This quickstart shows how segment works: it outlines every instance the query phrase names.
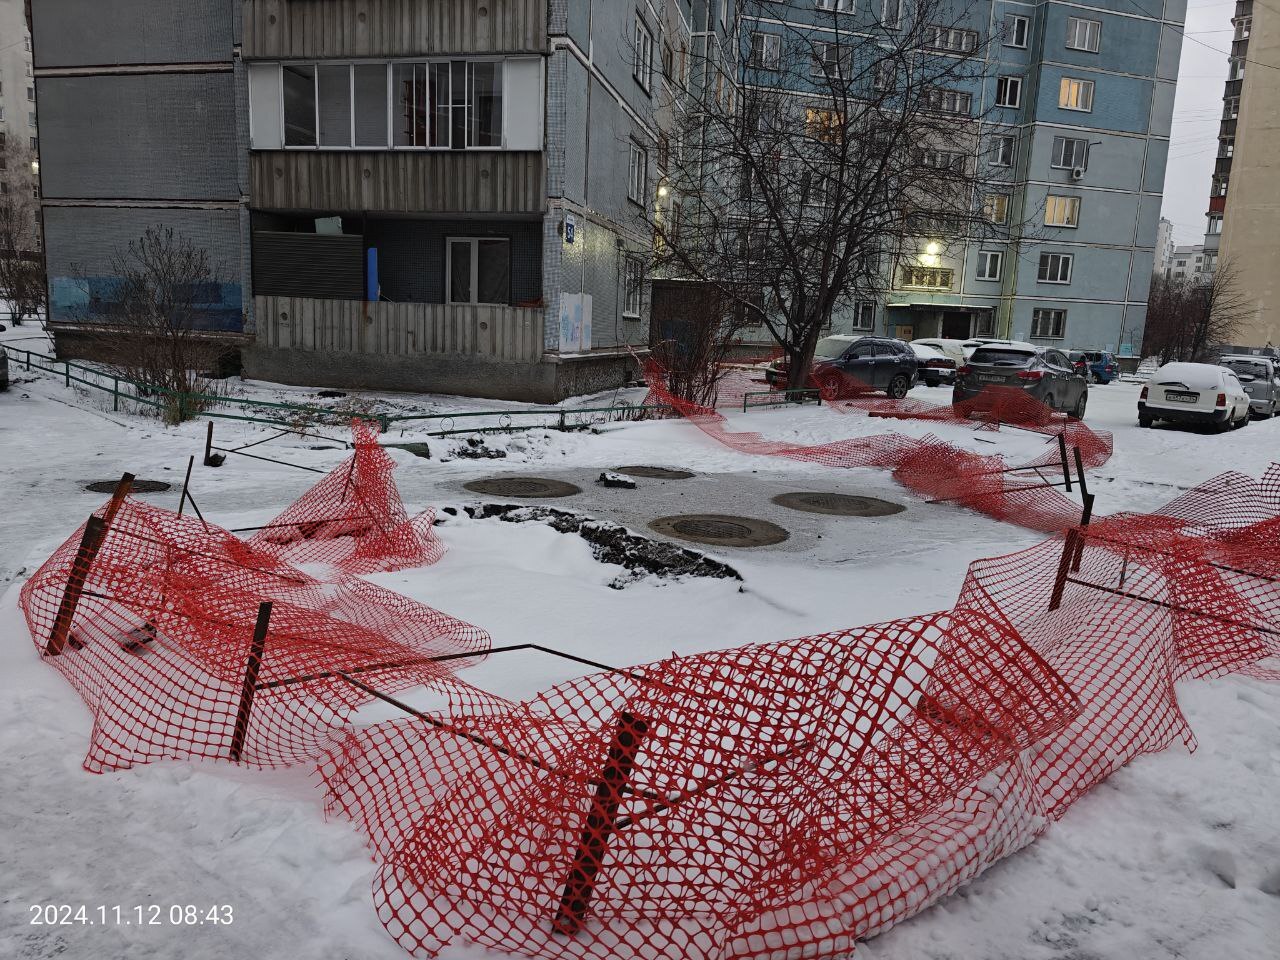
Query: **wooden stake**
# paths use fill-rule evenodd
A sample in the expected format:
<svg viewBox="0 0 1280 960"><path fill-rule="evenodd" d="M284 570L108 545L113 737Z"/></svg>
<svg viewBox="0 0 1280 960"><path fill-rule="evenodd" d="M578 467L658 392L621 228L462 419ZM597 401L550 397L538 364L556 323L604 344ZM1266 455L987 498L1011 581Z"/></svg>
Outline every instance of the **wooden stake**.
<svg viewBox="0 0 1280 960"><path fill-rule="evenodd" d="M258 687L258 678L262 663L272 607L271 601L263 601L260 605L247 661L240 702L235 723L230 751L230 757L233 762L239 762L244 748L254 695Z"/></svg>

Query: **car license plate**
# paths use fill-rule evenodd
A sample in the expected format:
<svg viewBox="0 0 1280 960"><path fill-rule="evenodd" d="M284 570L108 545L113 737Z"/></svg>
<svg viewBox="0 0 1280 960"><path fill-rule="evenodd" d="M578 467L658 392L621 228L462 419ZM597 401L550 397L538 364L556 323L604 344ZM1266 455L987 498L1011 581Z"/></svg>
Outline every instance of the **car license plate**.
<svg viewBox="0 0 1280 960"><path fill-rule="evenodd" d="M1191 393L1170 391L1166 391L1164 396L1167 401L1187 403L1194 403L1198 401L1199 397L1199 393Z"/></svg>
<svg viewBox="0 0 1280 960"><path fill-rule="evenodd" d="M977 380L984 382L1001 383L1005 382L1005 378L1003 376L995 375L984 375L980 374Z"/></svg>

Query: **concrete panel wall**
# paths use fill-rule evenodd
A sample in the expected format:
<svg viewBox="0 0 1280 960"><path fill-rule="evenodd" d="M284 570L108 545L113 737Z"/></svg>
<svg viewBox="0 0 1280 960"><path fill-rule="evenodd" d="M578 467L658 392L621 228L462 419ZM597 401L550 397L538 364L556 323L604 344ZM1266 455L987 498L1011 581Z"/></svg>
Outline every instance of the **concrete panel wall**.
<svg viewBox="0 0 1280 960"><path fill-rule="evenodd" d="M233 0L187 0L157 3L152 0L34 0L32 6L35 64L39 68L230 61L239 4Z"/></svg>
<svg viewBox="0 0 1280 960"><path fill-rule="evenodd" d="M185 200L239 200L235 75L229 71L215 73L48 77L37 80L41 115L41 167L43 192L46 199L71 198Z"/></svg>
<svg viewBox="0 0 1280 960"><path fill-rule="evenodd" d="M241 329L244 305L241 272L240 212L236 209L220 210L45 206L44 215L50 294L50 320L72 322L87 320L86 311L93 311L97 302L111 297L110 263L114 254L126 252L129 242L139 239L150 226L169 226L208 252L217 284L216 294L201 306L201 327L213 330L234 331Z"/></svg>

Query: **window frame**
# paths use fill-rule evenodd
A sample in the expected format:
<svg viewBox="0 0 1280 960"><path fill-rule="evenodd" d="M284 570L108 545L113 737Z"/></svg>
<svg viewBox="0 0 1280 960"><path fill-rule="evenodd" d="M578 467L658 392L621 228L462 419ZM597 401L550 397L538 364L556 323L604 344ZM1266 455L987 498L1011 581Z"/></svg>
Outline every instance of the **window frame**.
<svg viewBox="0 0 1280 960"><path fill-rule="evenodd" d="M1008 144L1008 158L1005 163L1000 161L1003 151L998 147L994 152L994 157L989 161L991 166L1003 168L1012 168L1016 163L1018 137L1014 134L996 134L992 136L993 143Z"/></svg>
<svg viewBox="0 0 1280 960"><path fill-rule="evenodd" d="M750 65L752 69L773 72L779 72L781 65L781 47L782 35L774 32L762 30L757 30L751 32L751 54ZM759 56L757 56L756 42L757 38L763 41L760 45ZM772 59L769 55L770 40L774 48Z"/></svg>
<svg viewBox="0 0 1280 960"><path fill-rule="evenodd" d="M996 79L995 106L1003 108L1017 109L1021 107L1023 84L1024 78L1019 75L999 75ZM1012 103L1001 99L1001 92L1002 86L1007 97L1009 90L1017 91Z"/></svg>
<svg viewBox="0 0 1280 960"><path fill-rule="evenodd" d="M971 54L977 49L979 37L978 31L969 28L931 23L926 29L930 32L930 36L922 45L924 49L940 52L962 54Z"/></svg>
<svg viewBox="0 0 1280 960"><path fill-rule="evenodd" d="M1078 167L1087 170L1090 148L1090 143L1087 137L1059 136L1054 136L1051 149L1050 168L1069 170ZM1067 142L1078 145L1082 144L1083 155L1082 162L1064 163L1062 160ZM1073 162L1076 158L1077 150L1073 147L1072 154Z"/></svg>
<svg viewBox="0 0 1280 960"><path fill-rule="evenodd" d="M629 255L623 255L623 297L620 306L620 314L624 320L638 320L642 317L643 305L643 294L644 264L640 257ZM633 291L634 293L634 309L631 308Z"/></svg>
<svg viewBox="0 0 1280 960"><path fill-rule="evenodd" d="M879 25L886 29L899 29L902 25L905 12L905 0L881 0L879 20ZM896 15L891 22L888 17L891 9Z"/></svg>
<svg viewBox="0 0 1280 960"><path fill-rule="evenodd" d="M1030 333L1031 339L1065 340L1068 311L1064 308L1039 307L1033 309L1032 324ZM1050 332L1037 332L1037 325L1048 320ZM1058 327L1057 334L1052 332L1055 320Z"/></svg>
<svg viewBox="0 0 1280 960"><path fill-rule="evenodd" d="M1058 285L1069 285L1072 281L1074 274L1074 254L1068 253L1046 251L1040 254L1037 271L1037 283L1042 283ZM1056 271L1046 269L1046 265L1056 265ZM1063 277L1065 266L1065 280Z"/></svg>
<svg viewBox="0 0 1280 960"><path fill-rule="evenodd" d="M873 300L860 300L855 302L853 310L852 330L861 332L868 331L874 331L877 312L877 303ZM869 310L870 318L864 326L863 317Z"/></svg>
<svg viewBox="0 0 1280 960"><path fill-rule="evenodd" d="M444 299L445 305L461 305L510 306L513 299L511 289L513 253L513 244L510 236L484 235L449 235L445 236ZM507 301L501 302L480 301L478 297L479 289L479 251L481 241L500 241L506 244L508 266L507 273L508 280ZM469 264L471 283L471 299L467 301L457 301L453 299L452 281L453 252L455 243L465 243L470 245Z"/></svg>
<svg viewBox="0 0 1280 960"><path fill-rule="evenodd" d="M1067 20L1067 34L1064 42L1066 49L1083 52L1099 53L1102 25L1102 21L1085 17L1069 16ZM1083 27L1085 45L1078 44ZM1086 45L1091 38L1093 42L1093 46Z"/></svg>
<svg viewBox="0 0 1280 960"><path fill-rule="evenodd" d="M991 224L997 226L1008 225L1010 193L996 191L983 195L983 217ZM995 219L991 214L996 204L992 203L997 200L1001 201L998 205L1001 211L1001 219Z"/></svg>
<svg viewBox="0 0 1280 960"><path fill-rule="evenodd" d="M1078 196L1047 194L1045 207L1044 226L1065 229L1075 229L1079 227L1081 208L1081 198ZM1051 207L1055 208L1060 205L1052 201L1060 201L1064 209L1071 211L1071 215L1066 220L1061 222L1050 219Z"/></svg>
<svg viewBox="0 0 1280 960"><path fill-rule="evenodd" d="M635 27L633 39L635 45L632 76L647 96L652 94L653 56L655 40L653 31L649 27L642 14L637 10L635 14Z"/></svg>
<svg viewBox="0 0 1280 960"><path fill-rule="evenodd" d="M1002 278L1004 251L992 250L978 250L978 265L975 270L975 280L985 282L1000 282ZM990 267L994 257L995 267L994 276L991 272Z"/></svg>
<svg viewBox="0 0 1280 960"><path fill-rule="evenodd" d="M1005 37L1002 42L1003 46L1018 49L1027 49L1029 45L1030 18L1020 14L1005 13ZM1022 43L1016 42L1020 26Z"/></svg>
<svg viewBox="0 0 1280 960"><path fill-rule="evenodd" d="M856 0L815 0L817 9L824 12L837 13L846 13L848 14L856 12Z"/></svg>
<svg viewBox="0 0 1280 960"><path fill-rule="evenodd" d="M1096 84L1094 80L1072 77L1063 75L1060 80L1059 98L1058 105L1059 109L1074 112L1091 113L1096 93ZM1080 95L1087 89L1088 93L1087 98L1081 95L1074 97L1068 96L1068 90L1075 89ZM1073 99L1078 102L1087 99L1087 106L1070 106L1068 102Z"/></svg>
<svg viewBox="0 0 1280 960"><path fill-rule="evenodd" d="M629 150L627 185L627 200L643 207L647 205L648 159L648 152L646 148L632 137L629 141ZM640 180L636 181L637 171L636 157L639 157L638 171Z"/></svg>
<svg viewBox="0 0 1280 960"><path fill-rule="evenodd" d="M916 264L902 264L902 268L900 287L911 289L950 290L954 289L954 269L947 267L928 267ZM933 275L940 281L945 278L946 283L913 282L918 278Z"/></svg>

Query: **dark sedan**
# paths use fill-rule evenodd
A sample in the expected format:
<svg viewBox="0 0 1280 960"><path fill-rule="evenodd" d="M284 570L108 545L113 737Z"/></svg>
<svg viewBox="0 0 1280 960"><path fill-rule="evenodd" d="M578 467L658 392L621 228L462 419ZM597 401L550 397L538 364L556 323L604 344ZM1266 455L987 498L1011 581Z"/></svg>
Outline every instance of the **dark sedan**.
<svg viewBox="0 0 1280 960"><path fill-rule="evenodd" d="M832 335L821 340L816 344L811 375L811 385L816 385L826 399L835 399L875 391L885 392L894 399L903 399L917 380L920 365L909 344L893 338L844 335ZM786 362L785 357L766 368L766 382L775 387L786 387L789 383Z"/></svg>
<svg viewBox="0 0 1280 960"><path fill-rule="evenodd" d="M1062 351L1018 342L986 344L975 350L966 365L958 370L953 396L954 404L970 400L992 387L1021 390L1053 409L1080 418L1084 417L1088 396L1088 383Z"/></svg>

